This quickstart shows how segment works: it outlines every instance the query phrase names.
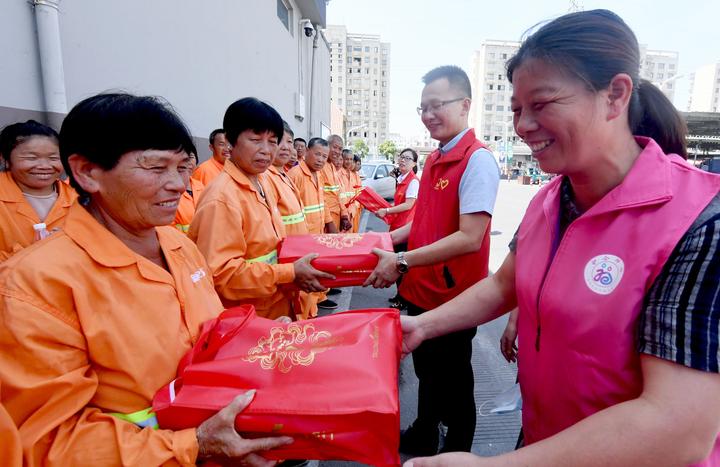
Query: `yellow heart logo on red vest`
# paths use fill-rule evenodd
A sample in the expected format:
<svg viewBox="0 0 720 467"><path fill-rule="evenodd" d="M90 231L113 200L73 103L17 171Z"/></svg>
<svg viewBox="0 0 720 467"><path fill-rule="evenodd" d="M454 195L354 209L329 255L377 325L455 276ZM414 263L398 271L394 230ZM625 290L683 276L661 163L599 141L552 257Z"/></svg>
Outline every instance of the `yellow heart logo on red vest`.
<svg viewBox="0 0 720 467"><path fill-rule="evenodd" d="M434 188L436 190L444 190L449 184L449 180L447 179L440 178L437 182Z"/></svg>

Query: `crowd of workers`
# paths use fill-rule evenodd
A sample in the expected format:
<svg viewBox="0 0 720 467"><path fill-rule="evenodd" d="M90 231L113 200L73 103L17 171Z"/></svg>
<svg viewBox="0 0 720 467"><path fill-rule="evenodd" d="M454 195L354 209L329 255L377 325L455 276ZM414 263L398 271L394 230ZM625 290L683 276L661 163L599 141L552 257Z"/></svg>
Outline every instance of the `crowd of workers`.
<svg viewBox="0 0 720 467"><path fill-rule="evenodd" d="M390 231L396 252L375 250L379 263L364 285L383 288L399 282L396 302L408 312L402 317L404 353L411 353L419 384L417 419L401 435L400 450L425 457L410 460L414 466L497 465L720 465L720 394L718 325L720 313L720 178L687 165L683 121L658 88L639 78L639 45L628 25L608 10L567 14L538 28L508 63L515 128L545 172L559 174L531 201L501 268L488 278L489 232L499 180L496 161L467 125L472 92L466 73L454 66L438 67L425 75L419 110L423 123L441 146L428 157L420 181L414 176L417 154L402 150L395 204L376 214L398 216ZM7 170L0 175L0 436L0 457L9 465L190 465L208 459L269 466L261 451L293 442L288 436L246 439L234 430L234 417L252 401L253 392L245 393L197 428L178 431L159 429L149 406L155 392L174 378L178 361L197 339L201 323L236 304L252 304L260 316L279 319L311 319L319 306L333 307L320 280L333 277L312 267L313 253L290 264L278 264L278 245L288 234L357 232L359 210L347 202L359 185L358 164L339 137L298 139L274 108L252 97L230 104L220 129L209 136L213 157L196 168L197 152L186 126L168 106L156 98L102 93L79 102L66 116L59 134L35 121L10 125L0 134L0 154ZM471 353L476 326L513 311L503 344L505 355L518 361L523 403L524 448L486 460L470 454L476 421ZM58 180L64 169L70 185Z"/></svg>

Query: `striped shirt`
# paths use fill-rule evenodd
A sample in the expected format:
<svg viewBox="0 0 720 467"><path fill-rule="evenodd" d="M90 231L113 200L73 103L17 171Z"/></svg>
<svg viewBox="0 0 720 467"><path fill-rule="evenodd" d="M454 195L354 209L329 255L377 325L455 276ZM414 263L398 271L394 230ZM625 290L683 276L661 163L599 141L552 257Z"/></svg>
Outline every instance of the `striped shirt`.
<svg viewBox="0 0 720 467"><path fill-rule="evenodd" d="M720 324L720 192L707 206L680 240L645 297L643 308L639 318L637 348L640 353L651 355L702 371L719 372L720 362L719 344ZM569 180L565 177L561 185L560 231L562 235L569 224L582 214L574 203L574 198ZM509 245L510 251L517 253L517 231Z"/></svg>

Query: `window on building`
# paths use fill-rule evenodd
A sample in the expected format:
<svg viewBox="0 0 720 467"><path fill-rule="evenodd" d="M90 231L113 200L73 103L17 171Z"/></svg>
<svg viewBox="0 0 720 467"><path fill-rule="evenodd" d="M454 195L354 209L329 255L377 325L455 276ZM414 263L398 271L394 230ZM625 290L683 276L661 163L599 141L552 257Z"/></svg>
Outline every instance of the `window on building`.
<svg viewBox="0 0 720 467"><path fill-rule="evenodd" d="M659 63L658 66L659 69L664 70L665 66L665 63Z"/></svg>
<svg viewBox="0 0 720 467"><path fill-rule="evenodd" d="M357 52L361 52L362 51L362 47L358 46L354 46L356 47L353 47L353 51Z"/></svg>
<svg viewBox="0 0 720 467"><path fill-rule="evenodd" d="M332 84L333 81L332 76L330 76L330 81Z"/></svg>
<svg viewBox="0 0 720 467"><path fill-rule="evenodd" d="M378 64L378 58L374 58L373 61L374 64Z"/></svg>
<svg viewBox="0 0 720 467"><path fill-rule="evenodd" d="M292 10L285 0L277 0L277 15L280 20L288 31L292 34L293 32L291 28L292 26Z"/></svg>
<svg viewBox="0 0 720 467"><path fill-rule="evenodd" d="M348 52L351 52L352 50L352 46L348 45L346 49L347 49Z"/></svg>
<svg viewBox="0 0 720 467"><path fill-rule="evenodd" d="M343 99L339 98L338 101L338 105L341 106L343 105Z"/></svg>
<svg viewBox="0 0 720 467"><path fill-rule="evenodd" d="M500 105L496 106L496 111L504 111L504 107L505 106Z"/></svg>
<svg viewBox="0 0 720 467"><path fill-rule="evenodd" d="M503 75L502 74L498 74L497 77L498 80L502 80L503 79Z"/></svg>
<svg viewBox="0 0 720 467"><path fill-rule="evenodd" d="M657 78L659 79L663 79L664 75L663 73L658 73Z"/></svg>
<svg viewBox="0 0 720 467"><path fill-rule="evenodd" d="M384 91L381 93L381 97L386 97L386 93Z"/></svg>
<svg viewBox="0 0 720 467"><path fill-rule="evenodd" d="M357 73L361 73L361 68L357 68L356 71Z"/></svg>
<svg viewBox="0 0 720 467"><path fill-rule="evenodd" d="M348 64L352 64L352 58L350 57L348 57L347 62Z"/></svg>
<svg viewBox="0 0 720 467"><path fill-rule="evenodd" d="M383 55L387 55L388 53L388 51L385 47L384 49L383 47L382 52Z"/></svg>
<svg viewBox="0 0 720 467"><path fill-rule="evenodd" d="M493 90L494 89L494 85L493 84L489 84L488 87L489 90Z"/></svg>
<svg viewBox="0 0 720 467"><path fill-rule="evenodd" d="M357 65L361 65L362 61L361 57L354 57L353 59L356 63L357 61Z"/></svg>
<svg viewBox="0 0 720 467"><path fill-rule="evenodd" d="M348 68L348 73L351 74L353 73L352 68Z"/></svg>
<svg viewBox="0 0 720 467"><path fill-rule="evenodd" d="M373 96L377 96L377 90L373 90Z"/></svg>
<svg viewBox="0 0 720 467"><path fill-rule="evenodd" d="M675 68L675 64L671 64L673 63L669 64L669 68L670 70L674 70Z"/></svg>
<svg viewBox="0 0 720 467"><path fill-rule="evenodd" d="M497 90L501 91L504 90L504 86L499 84L498 83Z"/></svg>
<svg viewBox="0 0 720 467"><path fill-rule="evenodd" d="M373 80L373 83L376 87L378 84L378 80Z"/></svg>
<svg viewBox="0 0 720 467"><path fill-rule="evenodd" d="M333 69L333 67L331 64L330 66L330 70L332 73Z"/></svg>
<svg viewBox="0 0 720 467"><path fill-rule="evenodd" d="M364 49L365 52L370 52L370 47L368 46L367 45Z"/></svg>
<svg viewBox="0 0 720 467"><path fill-rule="evenodd" d="M352 90L348 89L347 92L348 95L351 95L352 94Z"/></svg>
<svg viewBox="0 0 720 467"><path fill-rule="evenodd" d="M493 105L491 104L487 104L489 105L485 105L485 110L488 111L492 111L493 107Z"/></svg>
<svg viewBox="0 0 720 467"><path fill-rule="evenodd" d="M365 68L365 73L368 74L370 73L370 68L368 67Z"/></svg>
<svg viewBox="0 0 720 467"><path fill-rule="evenodd" d="M503 53L502 55L502 59L507 59L507 53Z"/></svg>
<svg viewBox="0 0 720 467"><path fill-rule="evenodd" d="M387 83L386 81L382 81L382 87L387 87Z"/></svg>
<svg viewBox="0 0 720 467"><path fill-rule="evenodd" d="M378 47L374 47L374 52L377 53L378 53L379 50Z"/></svg>
<svg viewBox="0 0 720 467"><path fill-rule="evenodd" d="M495 53L491 52L489 53L488 54L489 58L494 59L495 57Z"/></svg>
<svg viewBox="0 0 720 467"><path fill-rule="evenodd" d="M492 72L488 72L486 75L486 79L491 80L495 79L494 78L494 74Z"/></svg>
<svg viewBox="0 0 720 467"><path fill-rule="evenodd" d="M490 135L486 134L483 137L485 141L489 141L490 139Z"/></svg>
<svg viewBox="0 0 720 467"><path fill-rule="evenodd" d="M386 71L383 70L381 74L383 76L385 76L386 75Z"/></svg>

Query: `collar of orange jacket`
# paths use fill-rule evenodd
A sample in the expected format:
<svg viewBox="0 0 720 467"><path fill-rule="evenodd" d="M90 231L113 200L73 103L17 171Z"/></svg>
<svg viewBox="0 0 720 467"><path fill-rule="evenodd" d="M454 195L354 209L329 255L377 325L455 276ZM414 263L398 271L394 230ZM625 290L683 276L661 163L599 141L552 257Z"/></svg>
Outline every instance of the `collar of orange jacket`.
<svg viewBox="0 0 720 467"><path fill-rule="evenodd" d="M117 237L100 223L82 206L77 202L70 207L62 230L97 262L107 267L122 267L137 263L141 256L134 252ZM155 229L163 249L176 250L183 247L178 238L168 233L165 227ZM173 228L167 228L174 232Z"/></svg>

